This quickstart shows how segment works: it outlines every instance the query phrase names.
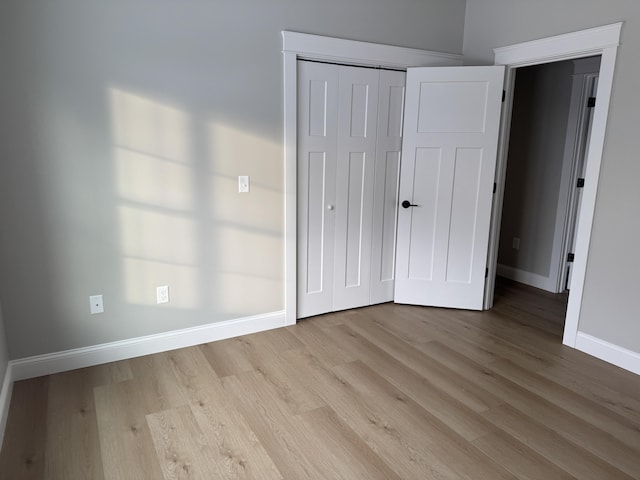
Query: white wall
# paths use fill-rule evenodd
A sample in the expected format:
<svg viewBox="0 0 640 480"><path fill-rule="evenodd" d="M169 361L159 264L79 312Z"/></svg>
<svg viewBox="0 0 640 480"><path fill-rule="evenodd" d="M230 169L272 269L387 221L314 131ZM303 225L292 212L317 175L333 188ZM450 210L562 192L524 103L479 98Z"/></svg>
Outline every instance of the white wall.
<svg viewBox="0 0 640 480"><path fill-rule="evenodd" d="M250 0L224 2L219 0L113 0L108 2L68 0L4 0L0 17L2 72L0 76L0 222L0 287L11 358L19 358L174 330L283 309L283 91L281 29L456 53L462 52L465 0L308 0L303 2ZM105 314L89 316L88 295L104 294ZM155 286L170 285L171 304L156 306ZM237 194L237 175L251 175L251 194Z"/></svg>
<svg viewBox="0 0 640 480"><path fill-rule="evenodd" d="M640 163L637 159L640 143L637 127L640 123L640 97L637 93L637 83L640 76L640 9L634 0L613 0L606 2L584 2L579 0L522 2L503 0L468 0L466 12L464 54L469 63L493 63L493 48L611 23L624 21L618 54L592 234L579 325L579 331L635 352L640 352L640 318L637 305L638 287L640 283L640 250L636 247L640 236L640 217L637 213L640 197L637 181L640 176Z"/></svg>

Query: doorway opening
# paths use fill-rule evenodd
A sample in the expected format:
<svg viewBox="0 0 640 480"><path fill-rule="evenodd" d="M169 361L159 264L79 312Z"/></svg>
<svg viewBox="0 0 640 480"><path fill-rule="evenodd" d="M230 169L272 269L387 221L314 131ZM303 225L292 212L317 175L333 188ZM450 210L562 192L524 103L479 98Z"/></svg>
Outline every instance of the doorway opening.
<svg viewBox="0 0 640 480"><path fill-rule="evenodd" d="M595 56L516 68L502 216L498 254L497 276L557 295L557 303L566 305L570 283L575 249L577 226L584 183L584 172L601 57Z"/></svg>

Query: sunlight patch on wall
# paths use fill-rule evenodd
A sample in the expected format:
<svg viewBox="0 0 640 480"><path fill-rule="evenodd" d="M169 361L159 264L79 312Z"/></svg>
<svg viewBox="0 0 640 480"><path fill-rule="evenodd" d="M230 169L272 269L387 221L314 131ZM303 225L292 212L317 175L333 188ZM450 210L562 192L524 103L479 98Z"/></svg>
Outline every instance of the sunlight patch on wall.
<svg viewBox="0 0 640 480"><path fill-rule="evenodd" d="M121 245L126 256L182 265L195 265L197 261L197 253L193 247L197 242L197 231L193 220L177 214L147 210L135 207L120 206L119 216L121 228Z"/></svg>
<svg viewBox="0 0 640 480"><path fill-rule="evenodd" d="M263 186L255 176L251 176L251 192L247 195L238 194L238 176L230 177L219 175L212 175L209 179L209 188L207 194L209 210L213 219L268 231L280 235L283 230L283 193ZM229 202L228 198L234 198L234 202Z"/></svg>
<svg viewBox="0 0 640 480"><path fill-rule="evenodd" d="M207 205L213 223L210 232L210 237L216 246L212 253L212 268L217 271L220 279L215 282L211 297L215 299L216 307L227 313L237 315L250 315L263 312L281 310L284 304L283 271L284 261L282 243L284 222L282 180L282 145L251 133L219 123L211 123L208 128L209 162L211 173L208 180ZM238 175L249 175L251 179L251 189L249 194L238 194Z"/></svg>
<svg viewBox="0 0 640 480"><path fill-rule="evenodd" d="M283 305L282 292L282 280L229 272L221 272L219 281L210 297L220 299L223 311L230 313L232 318L254 315L266 312L272 312L281 310Z"/></svg>
<svg viewBox="0 0 640 480"><path fill-rule="evenodd" d="M190 118L184 111L117 89L110 89L110 96L117 190L120 202L118 213L124 277L124 295L127 302L140 305L156 305L156 286L170 285L170 302L161 308L182 308L195 309L201 306L200 270L197 257L199 241L195 216L195 173L191 161Z"/></svg>
<svg viewBox="0 0 640 480"><path fill-rule="evenodd" d="M149 99L116 89L110 89L110 96L112 119L112 128L115 145L163 159L167 159L176 162L187 162L191 159L190 144L190 119L186 113L178 109Z"/></svg>
<svg viewBox="0 0 640 480"><path fill-rule="evenodd" d="M282 262L279 253L282 247L280 238L267 232L255 231L231 226L219 227L213 234L216 236L216 243L224 246L225 254L216 256L216 268L222 271L249 275L256 275L269 279L281 279Z"/></svg>
<svg viewBox="0 0 640 480"><path fill-rule="evenodd" d="M262 188L282 192L282 169L283 147L280 142L276 142L240 129L234 128L224 124L216 123L211 123L208 127L209 148L211 153L210 162L210 169L218 176L231 178L238 175L238 171L246 170L249 175L260 179Z"/></svg>
<svg viewBox="0 0 640 480"><path fill-rule="evenodd" d="M208 205L212 218L223 222L274 233L281 236L283 231L284 217L282 208L284 195L282 188L282 145L247 132L212 122L209 126L210 163L213 174L209 177ZM239 174L251 176L251 192L247 194L238 194L238 182L237 178ZM234 198L233 203L224 200Z"/></svg>
<svg viewBox="0 0 640 480"><path fill-rule="evenodd" d="M170 285L170 294L171 302L163 305L163 308L178 308L191 309L201 304L199 281L199 268L191 266L132 258L124 258L124 271L127 284L126 293L126 301L133 304L142 305L156 305L156 287L160 285Z"/></svg>
<svg viewBox="0 0 640 480"><path fill-rule="evenodd" d="M175 210L191 210L194 206L194 190L192 168L186 165L165 160L122 148L118 148L115 153L116 157L116 163L118 192L121 197L132 201Z"/></svg>

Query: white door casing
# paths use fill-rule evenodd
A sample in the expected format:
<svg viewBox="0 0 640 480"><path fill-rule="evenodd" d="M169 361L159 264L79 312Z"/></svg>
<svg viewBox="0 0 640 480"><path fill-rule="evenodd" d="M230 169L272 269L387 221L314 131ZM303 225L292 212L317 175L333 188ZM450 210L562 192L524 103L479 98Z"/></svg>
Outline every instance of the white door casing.
<svg viewBox="0 0 640 480"><path fill-rule="evenodd" d="M416 206L400 209L397 235L395 301L401 303L482 310L490 221L504 72L504 66L488 67L408 68L399 202L406 201Z"/></svg>

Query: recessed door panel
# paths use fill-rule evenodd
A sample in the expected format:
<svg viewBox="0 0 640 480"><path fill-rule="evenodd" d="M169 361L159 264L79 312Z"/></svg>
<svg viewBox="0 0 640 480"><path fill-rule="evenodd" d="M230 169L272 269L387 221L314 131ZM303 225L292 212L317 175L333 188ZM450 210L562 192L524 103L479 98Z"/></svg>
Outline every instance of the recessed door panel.
<svg viewBox="0 0 640 480"><path fill-rule="evenodd" d="M418 280L432 280L434 266L437 212L441 161L441 148L417 148L415 154L415 158L413 174L413 182L411 182L411 202L417 206L407 208L405 224L408 220L408 225L403 227L409 229L410 240L408 254L402 263L406 264L408 278Z"/></svg>
<svg viewBox="0 0 640 480"><path fill-rule="evenodd" d="M349 160L347 202L346 241L346 250L345 254L346 258L344 286L348 288L353 287L357 287L361 285L361 276L363 237L363 214L365 171L366 171L365 156L364 152L351 152Z"/></svg>
<svg viewBox="0 0 640 480"><path fill-rule="evenodd" d="M324 250L324 241L326 232L325 225L325 216L328 211L325 207L326 165L326 152L310 152L308 156L307 172L307 180L309 185L307 203L308 207L307 236L306 255L307 261L306 294L322 293L323 288L323 279L325 272L323 264Z"/></svg>
<svg viewBox="0 0 640 480"><path fill-rule="evenodd" d="M316 136L325 137L327 133L327 102L328 84L327 80L309 80L308 114L309 118L308 124L309 126L309 136Z"/></svg>
<svg viewBox="0 0 640 480"><path fill-rule="evenodd" d="M383 123L382 126L386 123L386 136L395 139L401 139L402 135L403 116L404 106L404 96L405 88L404 84L405 74L402 72L382 72L383 76L392 77L386 82L393 82L399 85L387 84L386 93L389 99L383 99L382 104L387 103L388 105L386 114L381 119ZM381 81L381 89L386 86ZM398 148L402 147L399 144Z"/></svg>
<svg viewBox="0 0 640 480"><path fill-rule="evenodd" d="M370 105L369 98L369 84L351 84L351 103L349 111L350 119L350 137L363 138L367 137L368 129L368 110Z"/></svg>
<svg viewBox="0 0 640 480"><path fill-rule="evenodd" d="M379 280L383 282L393 281L395 274L395 236L397 213L397 200L400 162L400 152L392 151L386 152L386 159L384 167L384 176L381 183L385 186L381 193L383 200L380 217L382 222L381 226L382 244L379 251L380 261L380 269Z"/></svg>
<svg viewBox="0 0 640 480"><path fill-rule="evenodd" d="M447 282L471 283L473 268L473 254L476 241L476 230L477 208L479 200L480 175L482 168L482 149L462 148L456 150L453 184L452 202L449 232L449 242L447 250L447 261L446 278Z"/></svg>
<svg viewBox="0 0 640 480"><path fill-rule="evenodd" d="M486 116L488 83L484 81L478 82L434 82L421 82L419 89L418 126L417 131L421 133L461 133L484 132Z"/></svg>

